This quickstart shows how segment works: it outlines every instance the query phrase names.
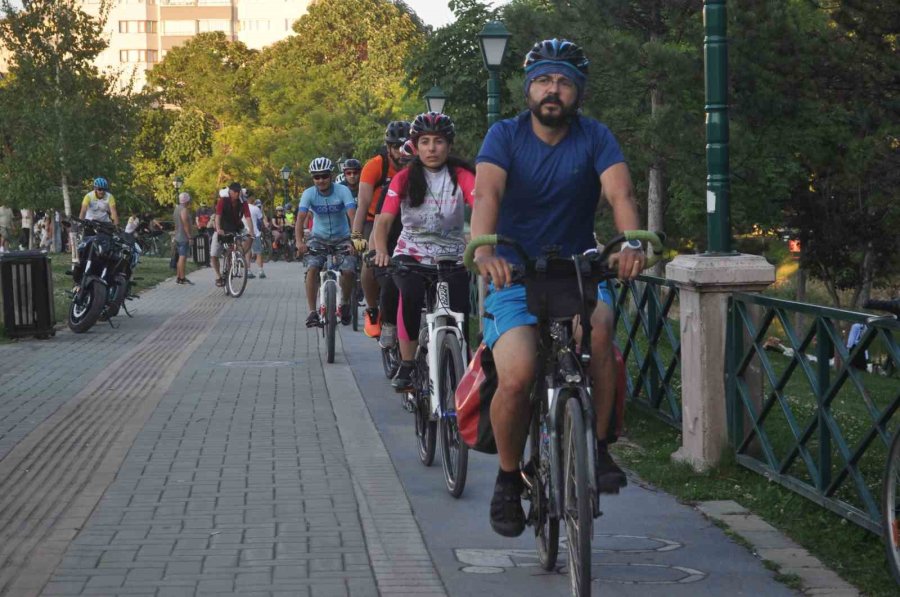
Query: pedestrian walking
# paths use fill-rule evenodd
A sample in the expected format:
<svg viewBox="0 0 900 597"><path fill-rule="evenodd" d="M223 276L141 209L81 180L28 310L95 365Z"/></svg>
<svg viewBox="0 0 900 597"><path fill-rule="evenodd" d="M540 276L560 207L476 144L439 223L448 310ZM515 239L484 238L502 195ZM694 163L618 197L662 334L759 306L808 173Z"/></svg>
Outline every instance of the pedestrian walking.
<svg viewBox="0 0 900 597"><path fill-rule="evenodd" d="M174 239L177 256L176 271L176 284L194 284L187 279L185 274L187 256L190 251L191 225L190 205L191 197L188 192L181 192L179 195L179 203L175 207L173 213L173 218L175 230Z"/></svg>
<svg viewBox="0 0 900 597"><path fill-rule="evenodd" d="M27 250L31 248L32 239L33 213L31 209L20 209L21 221L21 229L19 241L20 249L23 250Z"/></svg>
<svg viewBox="0 0 900 597"><path fill-rule="evenodd" d="M13 212L8 206L0 206L0 253L9 250L9 243L12 234Z"/></svg>

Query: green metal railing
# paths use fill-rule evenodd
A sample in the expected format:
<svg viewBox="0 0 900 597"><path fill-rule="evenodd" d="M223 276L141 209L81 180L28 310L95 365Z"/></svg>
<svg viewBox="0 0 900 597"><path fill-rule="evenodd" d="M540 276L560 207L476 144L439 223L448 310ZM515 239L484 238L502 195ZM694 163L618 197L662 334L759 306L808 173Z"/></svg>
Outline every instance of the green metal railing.
<svg viewBox="0 0 900 597"><path fill-rule="evenodd" d="M736 292L730 300L726 368L726 386L730 432L739 464L756 471L873 532L881 533L880 499L887 449L900 420L895 414L900 404L900 380L895 376L900 359L897 341L900 324L895 320L873 320L865 314ZM867 325L860 342L848 352L842 331L857 323ZM881 363L868 372L863 360L868 350L869 360Z"/></svg>
<svg viewBox="0 0 900 597"><path fill-rule="evenodd" d="M678 320L671 317L677 313L678 290L675 284L662 278L641 275L637 281L621 285L616 295L616 342L623 356L626 366L626 382L629 400L641 406L670 425L681 429L681 391L680 332Z"/></svg>

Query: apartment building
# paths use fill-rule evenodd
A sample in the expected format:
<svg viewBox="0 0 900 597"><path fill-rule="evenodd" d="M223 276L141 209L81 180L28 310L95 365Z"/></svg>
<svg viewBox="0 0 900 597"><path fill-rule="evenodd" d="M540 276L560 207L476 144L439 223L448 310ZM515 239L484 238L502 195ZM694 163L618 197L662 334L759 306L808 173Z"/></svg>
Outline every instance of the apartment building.
<svg viewBox="0 0 900 597"><path fill-rule="evenodd" d="M121 85L126 88L133 76L135 89L140 90L146 83L146 72L164 57L167 51L184 43L196 34L204 32L221 31L230 39L244 42L250 48L258 49L290 36L292 23L302 16L314 0L115 0L110 10L105 30L110 42L108 48L97 58L97 66L105 71L118 73ZM99 14L101 0L82 0L85 12Z"/></svg>

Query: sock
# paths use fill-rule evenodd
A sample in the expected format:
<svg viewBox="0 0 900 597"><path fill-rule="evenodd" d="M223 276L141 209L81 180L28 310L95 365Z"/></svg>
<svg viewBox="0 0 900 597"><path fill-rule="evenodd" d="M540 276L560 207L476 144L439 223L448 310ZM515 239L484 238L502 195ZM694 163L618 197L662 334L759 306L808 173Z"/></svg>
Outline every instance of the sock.
<svg viewBox="0 0 900 597"><path fill-rule="evenodd" d="M497 482L503 484L514 484L518 485L521 481L521 476L519 468L513 471L504 471L502 468L498 469Z"/></svg>

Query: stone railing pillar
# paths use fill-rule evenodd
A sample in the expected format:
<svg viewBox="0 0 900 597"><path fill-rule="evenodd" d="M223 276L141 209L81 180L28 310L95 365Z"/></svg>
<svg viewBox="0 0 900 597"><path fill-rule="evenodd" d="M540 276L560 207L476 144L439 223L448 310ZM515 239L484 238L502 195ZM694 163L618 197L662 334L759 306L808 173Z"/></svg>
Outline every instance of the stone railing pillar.
<svg viewBox="0 0 900 597"><path fill-rule="evenodd" d="M725 381L727 314L728 296L734 291L751 292L763 290L775 280L775 269L763 256L737 254L733 255L680 255L667 265L666 277L677 284L680 290L679 300L680 312L682 404L682 445L672 456L674 460L689 463L696 471L704 470L717 464L728 444L728 432Z"/></svg>

